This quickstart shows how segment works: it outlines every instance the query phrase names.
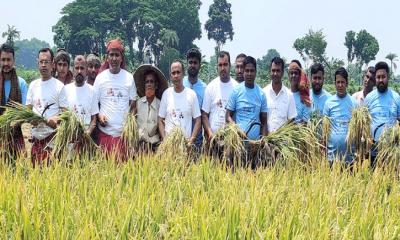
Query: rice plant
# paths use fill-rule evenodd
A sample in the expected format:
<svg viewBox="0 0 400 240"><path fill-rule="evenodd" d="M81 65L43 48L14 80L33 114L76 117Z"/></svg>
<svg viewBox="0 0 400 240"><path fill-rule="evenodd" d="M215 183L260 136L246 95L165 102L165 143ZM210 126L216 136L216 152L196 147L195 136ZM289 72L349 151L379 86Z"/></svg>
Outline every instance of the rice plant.
<svg viewBox="0 0 400 240"><path fill-rule="evenodd" d="M126 121L123 128L122 135L122 141L124 142L127 156L130 157L134 157L137 153L139 149L139 133L136 118L133 114L128 114Z"/></svg>
<svg viewBox="0 0 400 240"><path fill-rule="evenodd" d="M355 159L361 161L368 157L370 150L372 146L372 141L373 141L370 129L371 123L371 117L367 108L365 107L361 107L353 110L351 119L349 124L349 128L346 140L347 142L347 147L349 152L355 152Z"/></svg>

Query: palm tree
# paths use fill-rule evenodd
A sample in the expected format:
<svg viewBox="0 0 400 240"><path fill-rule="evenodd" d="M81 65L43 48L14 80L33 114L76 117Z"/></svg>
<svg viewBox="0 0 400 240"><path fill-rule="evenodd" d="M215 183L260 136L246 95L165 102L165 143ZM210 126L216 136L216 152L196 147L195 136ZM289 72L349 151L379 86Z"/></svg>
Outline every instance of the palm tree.
<svg viewBox="0 0 400 240"><path fill-rule="evenodd" d="M394 77L394 72L396 71L397 67L396 63L394 63L398 60L397 57L398 57L397 54L393 53L389 53L385 58L389 60L391 64L391 68L390 70Z"/></svg>
<svg viewBox="0 0 400 240"><path fill-rule="evenodd" d="M8 26L8 30L7 31L2 33L2 37L5 38L7 43L13 46L14 44L14 40L20 38L20 31L17 30L15 26L6 25Z"/></svg>

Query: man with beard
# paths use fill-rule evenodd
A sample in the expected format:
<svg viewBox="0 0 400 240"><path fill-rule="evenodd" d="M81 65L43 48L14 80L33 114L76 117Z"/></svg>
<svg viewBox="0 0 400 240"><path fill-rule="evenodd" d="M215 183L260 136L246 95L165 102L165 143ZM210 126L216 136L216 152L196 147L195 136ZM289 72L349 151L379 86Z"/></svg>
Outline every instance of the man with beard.
<svg viewBox="0 0 400 240"><path fill-rule="evenodd" d="M240 83L244 81L244 75L243 77L244 69L243 62L246 57L246 55L242 53L237 56L235 62L235 66L236 80L239 84Z"/></svg>
<svg viewBox="0 0 400 240"><path fill-rule="evenodd" d="M230 64L230 58L228 52L221 51L218 56L218 63L217 67L219 76L209 83L205 91L204 99L202 107L202 120L205 131L209 141L217 130L225 125L225 118L226 110L225 108L228 101L230 95L234 88L238 84L235 80L230 78L229 74Z"/></svg>
<svg viewBox="0 0 400 240"><path fill-rule="evenodd" d="M285 64L283 60L279 57L274 57L270 64L270 71L271 83L262 90L265 92L267 98L268 112L268 132L274 132L287 122L291 122L297 115L296 107L294 98L292 93L287 87L283 85L282 80L284 73Z"/></svg>
<svg viewBox="0 0 400 240"><path fill-rule="evenodd" d="M310 93L312 102L312 110L313 114L311 114L317 118L321 118L322 114L326 100L332 96L331 94L324 89L323 90L324 80L324 68L321 63L317 63L313 65L312 65L310 69L311 71L311 84L312 88Z"/></svg>
<svg viewBox="0 0 400 240"><path fill-rule="evenodd" d="M73 76L72 72L70 70L70 65L71 59L68 53L63 49L59 49L56 54L54 58L55 69L56 69L54 77L60 81L65 85L71 83Z"/></svg>
<svg viewBox="0 0 400 240"><path fill-rule="evenodd" d="M376 67L370 66L367 70L363 77L363 89L360 91L353 94L353 98L355 98L359 105L363 105L365 97L372 91L375 85L375 68Z"/></svg>
<svg viewBox="0 0 400 240"><path fill-rule="evenodd" d="M183 79L183 83L184 87L192 89L196 94L200 110L203 102L204 94L207 85L200 79L199 80L198 76L201 66L201 54L199 50L195 48L191 48L193 49L189 49L186 55L187 59L188 68L187 72L188 76ZM195 144L197 148L200 148L203 140L203 135L202 124L200 130L196 138ZM193 122L193 128L195 123Z"/></svg>
<svg viewBox="0 0 400 240"><path fill-rule="evenodd" d="M394 125L397 124L400 118L400 96L394 91L388 87L390 73L388 64L385 62L378 62L375 66L376 89L369 93L364 100L364 104L368 109L372 119L371 128L371 133L373 134L374 146L371 152L371 162L372 166L375 166L375 159L377 155L377 144L381 135L385 129L390 128Z"/></svg>
<svg viewBox="0 0 400 240"><path fill-rule="evenodd" d="M302 68L299 61L297 60L292 60L292 61L289 65L289 79L291 87L291 91L292 91L296 106L296 109L297 115L294 120L294 122L299 124L304 123L308 123L310 119L311 115L311 103L309 103L309 104L302 99L300 91L300 80L302 72Z"/></svg>
<svg viewBox="0 0 400 240"><path fill-rule="evenodd" d="M96 116L99 112L99 109L97 99L93 87L85 82L86 77L87 73L87 66L85 58L81 55L75 56L74 65L74 82L69 84L65 86L65 91L67 96L68 108L70 111L74 112L79 119L84 123L87 134L91 134L96 126Z"/></svg>
<svg viewBox="0 0 400 240"><path fill-rule="evenodd" d="M14 51L13 47L7 44L3 44L0 49L0 65L1 69L0 80L0 92L1 106L4 106L11 101L20 103L25 105L28 86L23 78L17 76L15 66ZM13 130L13 146L5 146L11 149L11 156L15 156L24 150L25 146L22 132L20 126L16 126ZM0 107L0 116L4 110ZM3 141L4 143L9 141Z"/></svg>
<svg viewBox="0 0 400 240"><path fill-rule="evenodd" d="M101 66L100 58L95 54L93 53L91 54L90 54L86 57L87 69L87 78L86 83L93 86L93 85L98 74Z"/></svg>

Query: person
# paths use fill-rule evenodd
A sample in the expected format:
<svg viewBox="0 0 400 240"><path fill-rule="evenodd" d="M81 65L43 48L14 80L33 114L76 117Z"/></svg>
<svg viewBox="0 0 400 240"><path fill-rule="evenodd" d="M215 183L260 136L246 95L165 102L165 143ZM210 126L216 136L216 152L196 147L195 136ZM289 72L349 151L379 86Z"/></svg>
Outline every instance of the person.
<svg viewBox="0 0 400 240"><path fill-rule="evenodd" d="M292 122L297 115L296 105L294 99L293 94L287 87L282 84L282 79L284 72L284 68L285 64L282 58L278 57L274 57L271 61L270 66L270 71L271 83L264 88L263 90L265 93L267 99L268 113L268 132L274 132L287 122Z"/></svg>
<svg viewBox="0 0 400 240"><path fill-rule="evenodd" d="M201 53L197 48L193 48L188 50L186 57L188 66L187 73L188 75L183 79L183 83L184 87L192 89L196 94L200 110L203 102L204 94L207 85L198 77L201 66ZM195 145L199 150L202 144L203 138L203 127L204 126L200 125L200 129L198 134L196 138ZM193 126L194 128L195 121L193 121Z"/></svg>
<svg viewBox="0 0 400 240"><path fill-rule="evenodd" d="M239 84L240 83L244 81L243 70L244 72L243 63L243 62L246 57L247 56L243 53L242 53L238 55L237 56L235 62L235 66L236 80Z"/></svg>
<svg viewBox="0 0 400 240"><path fill-rule="evenodd" d="M85 82L87 74L87 64L85 58L81 55L77 55L74 60L74 79L75 81L65 86L65 92L67 97L68 109L76 114L76 115L83 123L87 134L91 135L93 131L96 127L96 119L99 112L99 108L97 99L96 95L92 86Z"/></svg>
<svg viewBox="0 0 400 240"><path fill-rule="evenodd" d="M352 95L354 99L355 98L359 105L364 105L364 100L367 95L372 91L375 85L375 67L373 66L369 66L363 77L363 89L360 91L356 92Z"/></svg>
<svg viewBox="0 0 400 240"><path fill-rule="evenodd" d="M263 91L255 82L257 66L256 60L252 56L247 56L244 61L244 82L236 86L230 96L226 108L226 123L236 123L243 132L246 133L248 139L253 140L259 139L261 135L265 137L268 133L267 126L267 114L268 110L266 97Z"/></svg>
<svg viewBox="0 0 400 240"><path fill-rule="evenodd" d="M26 81L22 78L17 75L15 65L15 60L14 49L11 45L4 43L0 48L0 67L1 71L0 78L0 98L1 102L0 106L3 107L7 105L7 103L16 102L25 105L28 87ZM22 133L21 126L15 126L12 133L13 139L12 146L5 146L10 149L10 153L12 157L16 157L25 150L24 138ZM4 109L0 107L0 115L3 113Z"/></svg>
<svg viewBox="0 0 400 240"><path fill-rule="evenodd" d="M201 115L197 95L191 88L184 87L183 83L184 65L180 60L174 60L171 65L170 70L170 75L173 86L164 91L160 104L158 123L160 135L163 141L175 127L179 127L183 132L184 136L188 139L188 143L191 145L195 143L196 138L201 126ZM192 122L193 120L195 123L193 126Z"/></svg>
<svg viewBox="0 0 400 240"><path fill-rule="evenodd" d="M54 130L57 126L58 118L59 113L67 108L67 100L64 85L62 82L52 77L54 55L51 49L47 48L41 48L38 53L38 66L41 77L33 81L29 86L27 96L26 105L30 108L37 114L43 116L46 120L47 126L40 124L32 129L32 140L33 142L31 150L31 159L34 166L38 164L41 165L47 161L51 151L50 147L47 146L54 135Z"/></svg>
<svg viewBox="0 0 400 240"><path fill-rule="evenodd" d="M225 125L225 116L226 112L225 108L231 94L234 88L238 83L228 75L224 73L229 72L230 67L229 54L228 52L221 51L218 56L218 63L217 67L219 76L210 82L206 88L202 108L202 120L205 131L208 141L210 141L216 131Z"/></svg>
<svg viewBox="0 0 400 240"><path fill-rule="evenodd" d="M65 85L71 83L71 82L73 78L73 73L70 71L70 67L71 59L69 55L65 50L66 49L59 49L56 54L54 58L55 70L54 77L60 81Z"/></svg>
<svg viewBox="0 0 400 240"><path fill-rule="evenodd" d="M335 72L335 82L336 94L332 96L326 101L323 112L323 115L330 119L330 128L329 137L327 145L327 158L331 166L336 159L343 161L347 164L351 164L353 160L351 151L347 151L347 143L346 139L352 114L352 110L356 108L357 104L354 98L353 98L347 93L348 79L348 72L342 67Z"/></svg>
<svg viewBox="0 0 400 240"><path fill-rule="evenodd" d="M323 110L326 100L332 96L332 94L331 94L323 88L324 84L324 68L321 63L316 63L312 65L310 69L311 73L311 86L312 88L310 92L312 105L312 116L316 118L316 119L320 119L322 116Z"/></svg>
<svg viewBox="0 0 400 240"><path fill-rule="evenodd" d="M145 64L138 67L138 68L134 73L134 78L137 89L137 93L139 97L136 104L137 112L137 122L139 134L139 139L141 147L145 151L149 150L154 151L160 142L160 135L158 129L158 114L160 106L160 100L164 91L168 88L168 83L163 73L157 68L149 64Z"/></svg>
<svg viewBox="0 0 400 240"><path fill-rule="evenodd" d="M92 54L88 54L86 58L87 66L87 79L86 81L88 84L93 86L95 80L99 72L101 66L101 62L100 59L97 54L91 53Z"/></svg>
<svg viewBox="0 0 400 240"><path fill-rule="evenodd" d="M302 88L300 84L301 81L305 81L306 80L301 80L302 76L304 76L300 62L297 60L293 60L289 65L289 79L294 99L295 100L297 116L295 117L294 122L298 124L307 123L309 122L311 114L311 102L307 100L306 101L307 97L303 97L303 96L300 90Z"/></svg>
<svg viewBox="0 0 400 240"><path fill-rule="evenodd" d="M398 93L388 87L389 83L389 79L390 73L388 64L385 62L378 62L375 66L376 89L369 93L364 100L364 104L368 109L372 119L371 124L371 131L373 138L374 143L371 152L371 163L373 167L375 166L376 162L375 162L378 151L376 147L378 143L381 136L385 129L388 129L397 124L400 119L400 97Z"/></svg>
<svg viewBox="0 0 400 240"><path fill-rule="evenodd" d="M97 130L98 143L107 155L114 153L117 161L126 161L126 156L124 155L126 152L125 146L121 138L123 127L128 114L136 114L136 98L137 96L135 83L132 74L125 70L125 59L123 43L118 39L114 39L108 42L106 50L107 54L106 60L101 67L102 71L96 78L93 86L97 95L97 100L100 105L98 117L98 132Z"/></svg>

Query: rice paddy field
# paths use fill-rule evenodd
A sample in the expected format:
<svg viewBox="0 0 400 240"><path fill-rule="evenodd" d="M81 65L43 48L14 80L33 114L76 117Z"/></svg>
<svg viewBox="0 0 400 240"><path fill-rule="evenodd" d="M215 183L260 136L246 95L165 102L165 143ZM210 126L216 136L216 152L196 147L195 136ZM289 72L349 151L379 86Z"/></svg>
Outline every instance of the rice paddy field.
<svg viewBox="0 0 400 240"><path fill-rule="evenodd" d="M7 239L400 239L400 192L398 175L393 171L385 171L379 168L372 172L367 162L352 171L343 170L338 164L331 169L322 159L316 159L316 164L306 166L295 163L279 164L254 170L243 168L229 169L206 157L201 157L196 163L168 155L141 156L124 164L116 164L113 158L107 159L100 156L89 159L83 157L71 165L55 162L46 167L33 168L28 158L21 158L13 165L2 163L0 167L0 239Z"/></svg>

